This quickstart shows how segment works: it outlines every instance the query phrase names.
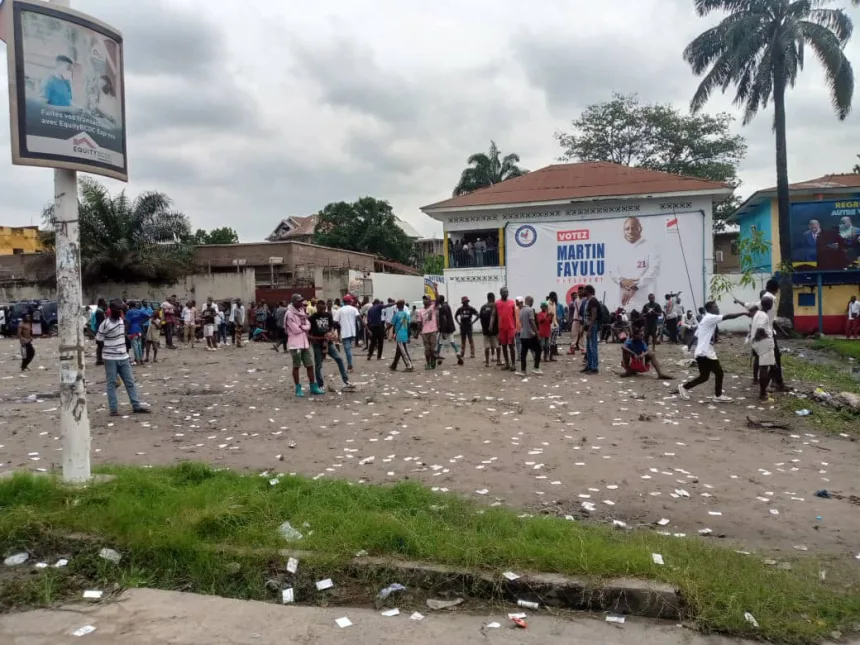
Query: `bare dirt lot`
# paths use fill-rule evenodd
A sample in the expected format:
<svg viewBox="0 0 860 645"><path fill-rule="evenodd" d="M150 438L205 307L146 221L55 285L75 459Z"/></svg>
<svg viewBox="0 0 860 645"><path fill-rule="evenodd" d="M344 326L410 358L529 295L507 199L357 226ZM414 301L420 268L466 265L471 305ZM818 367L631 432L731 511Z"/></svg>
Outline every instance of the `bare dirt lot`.
<svg viewBox="0 0 860 645"><path fill-rule="evenodd" d="M790 431L749 430L746 418L773 419L775 411L759 408L747 374L727 374L727 392L736 401L718 406L707 402L713 385L696 388L689 403L677 398L676 387L691 371L673 364L682 356L666 348L661 355L679 379L665 384L649 376L618 378L618 346L602 347L603 373L585 378L579 375L580 359L565 356L545 367L545 374L523 380L473 358L460 368L450 359L436 372L390 373L387 360L371 361L357 353L354 392L299 400L293 396L289 358L261 343L240 348L160 350L161 362L134 369L141 398L152 406L152 416L132 416L123 390L119 397L128 416L112 419L107 414L104 371L94 366L94 345L90 348L88 380L94 463L158 465L192 459L230 468L341 478L357 482L384 483L407 479L531 513L547 512L637 525L663 523L654 528L691 538L706 529L750 550L822 553L853 558L860 550L860 507L855 503L860 495L860 445L846 438L815 433L802 418L790 418ZM36 342L37 355L28 374L18 372L18 342L4 339L0 344L0 471L50 469L60 466L56 340L44 339ZM720 343L720 354L744 351L736 340ZM330 384L339 383L332 361L324 368ZM823 488L843 498L821 499L813 494Z"/></svg>

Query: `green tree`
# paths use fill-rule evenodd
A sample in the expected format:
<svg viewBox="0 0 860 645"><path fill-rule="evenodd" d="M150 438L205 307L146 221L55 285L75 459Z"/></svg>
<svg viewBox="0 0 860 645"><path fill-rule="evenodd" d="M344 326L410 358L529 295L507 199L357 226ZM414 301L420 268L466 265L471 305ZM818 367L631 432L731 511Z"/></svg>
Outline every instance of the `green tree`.
<svg viewBox="0 0 860 645"><path fill-rule="evenodd" d="M441 255L433 255L423 258L422 269L424 275L442 275L444 271L444 257Z"/></svg>
<svg viewBox="0 0 860 645"><path fill-rule="evenodd" d="M330 203L317 215L314 238L316 244L377 255L385 259L411 265L413 258L413 242L397 224L392 208L388 202L370 197L364 197L353 203L344 202Z"/></svg>
<svg viewBox="0 0 860 645"><path fill-rule="evenodd" d="M123 191L112 197L104 186L89 178L79 180L79 217L82 278L85 283L94 283L106 280L121 282L150 281L173 281L189 273L193 267L190 223L185 215L171 209L172 201L164 193L146 192L131 201ZM48 229L53 230L57 226L52 205L42 213Z"/></svg>
<svg viewBox="0 0 860 645"><path fill-rule="evenodd" d="M194 244L199 245L228 244L236 244L240 241L238 235L234 229L227 227L223 227L207 231L199 228L193 236L193 240Z"/></svg>
<svg viewBox="0 0 860 645"><path fill-rule="evenodd" d="M714 90L726 91L731 84L736 87L735 103L744 107L743 123L748 124L772 99L774 106L774 122L776 157L779 245L781 258L779 316L793 320L794 310L791 270L791 252L789 187L787 161L785 94L788 88L793 87L802 68L806 49L810 49L821 62L836 114L841 121L850 113L854 84L853 69L843 50L853 31L852 21L844 10L826 7L832 0L695 0L696 11L701 17L718 10L728 13L718 25L703 32L684 49L684 57L696 75L705 75L691 101L692 112L701 110Z"/></svg>
<svg viewBox="0 0 860 645"><path fill-rule="evenodd" d="M771 241L766 240L762 231L754 230L748 236L740 237L737 242L737 248L741 270L739 279L736 284L728 276L714 272L710 284L710 299L719 300L725 295L730 295L734 298L732 291L735 287L743 287L752 288L756 286L755 278L756 274L761 273L761 266L764 259L768 257L771 251Z"/></svg>
<svg viewBox="0 0 860 645"><path fill-rule="evenodd" d="M636 95L614 93L611 100L588 106L576 120L572 121L572 132L558 132L554 135L564 151L560 161L603 161L644 168L720 182L736 187L740 185L736 170L746 154L747 147L743 137L730 133L734 118L727 113L689 115L681 113L670 105L642 104ZM726 217L735 210L739 202L733 195L715 207L714 217L715 229L720 230Z"/></svg>
<svg viewBox="0 0 860 645"><path fill-rule="evenodd" d="M500 152L494 141L492 140L488 154L480 153L474 154L468 158L469 167L463 170L459 181L453 192L454 196L466 194L504 181L508 179L521 176L529 172L519 167L520 157L516 154L509 154L502 157Z"/></svg>

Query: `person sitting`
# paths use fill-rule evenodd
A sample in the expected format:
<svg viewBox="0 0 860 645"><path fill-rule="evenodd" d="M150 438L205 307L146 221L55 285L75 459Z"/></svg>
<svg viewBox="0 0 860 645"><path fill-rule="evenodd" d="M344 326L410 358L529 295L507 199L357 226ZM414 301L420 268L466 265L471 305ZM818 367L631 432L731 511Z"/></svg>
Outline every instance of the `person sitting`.
<svg viewBox="0 0 860 645"><path fill-rule="evenodd" d="M650 350L644 339L644 325L635 325L632 331L632 336L622 344L622 365L625 370L621 377L629 377L648 372L653 364L659 379L670 381L673 377L663 372L654 352Z"/></svg>
<svg viewBox="0 0 860 645"><path fill-rule="evenodd" d="M630 326L630 320L624 308L619 308L615 313L611 327L612 343L625 342L630 336L631 331Z"/></svg>

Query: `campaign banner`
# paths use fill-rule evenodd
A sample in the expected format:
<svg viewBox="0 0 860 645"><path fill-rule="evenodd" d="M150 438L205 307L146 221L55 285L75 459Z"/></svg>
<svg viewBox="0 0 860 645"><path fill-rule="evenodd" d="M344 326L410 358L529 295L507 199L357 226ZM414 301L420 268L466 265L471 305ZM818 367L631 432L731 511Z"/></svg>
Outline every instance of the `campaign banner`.
<svg viewBox="0 0 860 645"><path fill-rule="evenodd" d="M553 291L568 304L579 286L593 284L597 295L612 310L622 307L629 311L642 308L651 292L661 304L668 293L680 293L687 308L693 308L694 302L701 306L704 299L704 216L700 213L681 214L514 225L507 227L506 238L508 288L512 297L532 295L538 303Z"/></svg>
<svg viewBox="0 0 860 645"><path fill-rule="evenodd" d="M67 8L34 0L13 0L4 4L4 20L8 44L12 157L14 164L79 170L123 180L128 180L123 67L123 39L118 31L86 15Z"/></svg>
<svg viewBox="0 0 860 645"><path fill-rule="evenodd" d="M826 271L852 269L860 268L860 200L851 199L847 200L822 201L790 204L792 265L800 269Z"/></svg>

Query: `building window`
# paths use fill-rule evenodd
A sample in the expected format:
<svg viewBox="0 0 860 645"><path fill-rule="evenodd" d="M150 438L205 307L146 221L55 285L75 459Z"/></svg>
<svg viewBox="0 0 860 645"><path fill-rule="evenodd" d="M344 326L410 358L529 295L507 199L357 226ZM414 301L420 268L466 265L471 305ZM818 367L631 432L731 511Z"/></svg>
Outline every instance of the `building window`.
<svg viewBox="0 0 860 645"><path fill-rule="evenodd" d="M448 250L449 254L449 268L463 268L498 267L500 261L498 229L470 232L460 232L449 234Z"/></svg>
<svg viewBox="0 0 860 645"><path fill-rule="evenodd" d="M739 252L738 240L734 238L731 242L731 244L730 251L732 256L738 256Z"/></svg>
<svg viewBox="0 0 860 645"><path fill-rule="evenodd" d="M815 292L810 292L808 293L798 293L798 307L816 307L816 296Z"/></svg>
<svg viewBox="0 0 860 645"><path fill-rule="evenodd" d="M715 253L716 257L716 262L721 264L724 260L723 251L718 249Z"/></svg>

